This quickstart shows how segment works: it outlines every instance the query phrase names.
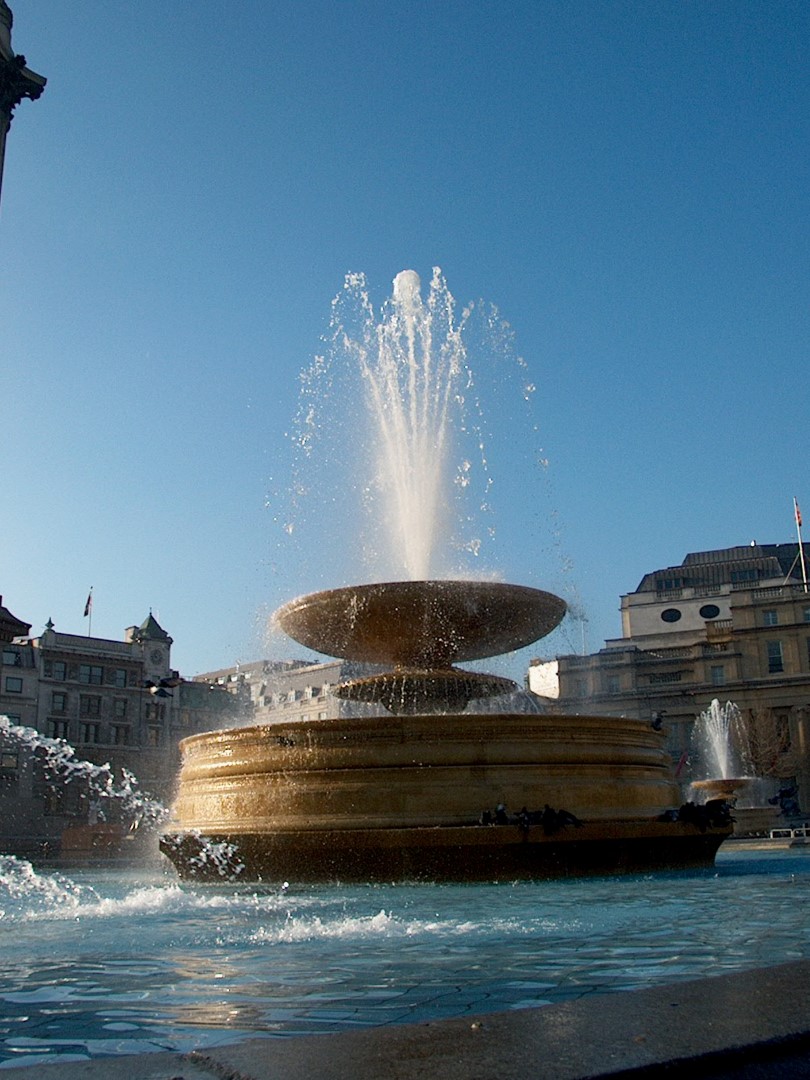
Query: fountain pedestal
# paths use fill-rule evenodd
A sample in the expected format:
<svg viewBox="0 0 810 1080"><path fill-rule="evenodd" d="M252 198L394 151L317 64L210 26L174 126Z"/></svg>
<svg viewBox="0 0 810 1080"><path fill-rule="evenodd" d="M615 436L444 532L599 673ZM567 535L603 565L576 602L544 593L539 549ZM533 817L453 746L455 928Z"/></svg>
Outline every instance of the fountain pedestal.
<svg viewBox="0 0 810 1080"><path fill-rule="evenodd" d="M453 664L529 643L556 625L566 609L562 601L538 590L491 583L407 582L331 591L292 602L276 615L282 628L302 643L354 659L394 663L393 670L360 682L366 698L389 707L391 715L251 727L192 736L182 742L183 763L174 815L177 828L161 844L183 875L218 876L221 870L203 857L206 842L234 846L243 879L324 881L429 879L471 881L580 875L710 863L728 831L668 819L680 796L661 734L641 721L612 717L517 714L465 714L449 711L448 686L465 683L462 699L487 695L504 680L459 670ZM344 697L360 696L351 682L337 689Z"/></svg>

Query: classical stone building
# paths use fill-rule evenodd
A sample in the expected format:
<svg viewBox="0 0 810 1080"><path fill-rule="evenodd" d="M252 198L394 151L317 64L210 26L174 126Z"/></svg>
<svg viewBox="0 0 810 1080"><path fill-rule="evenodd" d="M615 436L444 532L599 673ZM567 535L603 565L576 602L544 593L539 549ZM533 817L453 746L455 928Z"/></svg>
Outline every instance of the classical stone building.
<svg viewBox="0 0 810 1080"><path fill-rule="evenodd" d="M371 667L336 659L313 663L303 660L270 661L262 660L198 675L196 679L227 689L238 701L239 723L304 722L366 712L369 707L342 701L331 693L331 688L340 682L372 671Z"/></svg>
<svg viewBox="0 0 810 1080"><path fill-rule="evenodd" d="M183 736L233 723L234 699L220 688L184 679L171 666L172 639L150 614L140 625L127 628L121 641L60 632L50 623L39 637L27 637L29 628L0 607L0 704L0 714L7 716L11 724L26 729L25 737L0 737L0 851L25 853L58 852L65 831L86 823L95 811L87 785L75 779L65 783L49 775L43 766L45 745L37 749L37 740L61 740L74 749L76 759L100 766L108 764L117 778L126 770L135 775L140 789L168 804L179 767L178 743ZM10 629L23 630L12 637Z"/></svg>
<svg viewBox="0 0 810 1080"><path fill-rule="evenodd" d="M715 698L732 701L741 709L748 728L757 773L772 778L776 786L798 785L801 806L810 813L810 593L803 579L797 543L752 545L689 554L680 565L646 573L636 590L621 598L623 638L607 641L598 654L561 656L551 662L535 662L529 684L551 697L550 686L556 684L556 707L568 713L597 713L635 717L663 724L673 756L687 767L693 721ZM810 545L804 544L806 560L810 559Z"/></svg>

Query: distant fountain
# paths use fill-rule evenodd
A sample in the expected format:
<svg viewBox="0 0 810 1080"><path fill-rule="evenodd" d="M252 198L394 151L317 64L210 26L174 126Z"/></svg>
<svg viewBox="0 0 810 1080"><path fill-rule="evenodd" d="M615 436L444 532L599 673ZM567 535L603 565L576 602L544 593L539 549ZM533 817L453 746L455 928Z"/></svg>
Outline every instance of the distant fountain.
<svg viewBox="0 0 810 1080"><path fill-rule="evenodd" d="M690 787L699 798L705 800L722 800L733 808L734 832L736 836L767 835L782 810L763 794L765 783L757 774L753 764L749 733L740 709L731 700L722 705L718 699L714 699L707 710L700 713L693 730L692 743L692 768L693 778Z"/></svg>
<svg viewBox="0 0 810 1080"><path fill-rule="evenodd" d="M172 829L161 847L185 876L208 876L199 856L199 842L234 844L248 877L272 880L505 880L706 864L731 828L725 819L678 820L678 786L660 732L644 722L625 718L465 712L471 701L496 698L516 688L512 680L460 668L456 665L524 647L550 632L566 614L565 602L552 594L523 586L440 576L438 550L463 547L452 517L453 489L464 491L471 463L450 469L452 441L463 433L450 420L472 382L451 295L437 270L425 303L414 271L402 271L379 321L360 288L363 317L358 335L336 329L344 352L360 375L375 449L370 499L389 538L389 555L399 579L310 593L281 607L275 623L296 641L325 654L381 666L383 671L338 685L334 693L345 699L378 705L386 715L276 724L194 735L182 742L183 761ZM359 395L355 388L345 404L350 409ZM364 439L359 429L351 434L352 445Z"/></svg>
<svg viewBox="0 0 810 1080"><path fill-rule="evenodd" d="M719 699L714 699L707 710L701 711L693 730L692 743L694 755L692 787L708 798L722 798L731 799L753 783L754 775L747 732L739 709L731 700L721 705Z"/></svg>

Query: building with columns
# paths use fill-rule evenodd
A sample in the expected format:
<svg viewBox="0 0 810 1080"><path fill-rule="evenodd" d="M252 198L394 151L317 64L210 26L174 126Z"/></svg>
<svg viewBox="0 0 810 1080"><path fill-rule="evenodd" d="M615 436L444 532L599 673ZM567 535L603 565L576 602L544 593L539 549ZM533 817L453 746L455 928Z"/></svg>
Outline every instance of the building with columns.
<svg viewBox="0 0 810 1080"><path fill-rule="evenodd" d="M684 762L688 774L688 757L694 719L716 699L734 702L742 712L748 730L757 774L770 778L776 788L797 787L801 808L810 814L810 593L804 580L798 544L756 544L689 554L680 565L646 573L636 590L621 597L622 638L611 640L596 654L560 656L553 661L535 661L529 673L530 687L563 712L630 716L662 724L675 760ZM810 555L810 545L804 544L805 563Z"/></svg>

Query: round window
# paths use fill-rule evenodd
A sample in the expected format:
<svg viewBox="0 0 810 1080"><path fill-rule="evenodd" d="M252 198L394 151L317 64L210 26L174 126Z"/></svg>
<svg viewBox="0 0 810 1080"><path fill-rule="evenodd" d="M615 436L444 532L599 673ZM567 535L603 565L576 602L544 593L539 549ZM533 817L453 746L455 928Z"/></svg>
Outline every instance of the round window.
<svg viewBox="0 0 810 1080"><path fill-rule="evenodd" d="M668 623L674 623L681 619L681 613L679 609L675 608L668 608L661 612L661 619Z"/></svg>
<svg viewBox="0 0 810 1080"><path fill-rule="evenodd" d="M718 606L714 604L706 604L700 608L699 613L702 618L708 620L717 618L720 613L720 610Z"/></svg>

